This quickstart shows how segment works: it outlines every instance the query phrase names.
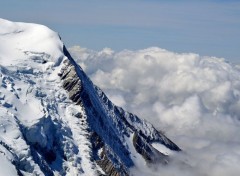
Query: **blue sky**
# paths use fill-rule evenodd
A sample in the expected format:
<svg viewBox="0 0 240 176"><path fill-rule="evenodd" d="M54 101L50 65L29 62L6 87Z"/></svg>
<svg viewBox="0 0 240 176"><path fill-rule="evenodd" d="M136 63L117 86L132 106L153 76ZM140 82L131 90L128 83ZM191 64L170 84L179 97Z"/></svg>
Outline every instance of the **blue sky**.
<svg viewBox="0 0 240 176"><path fill-rule="evenodd" d="M204 0L200 1L194 0L133 0L53 0L49 1L45 0L38 1L34 0L0 0L0 17L15 21L21 21L39 23L46 25L58 32L59 32L67 46L78 45L92 49L100 50L105 47L109 47L117 51L124 49L140 49L148 47L155 46L176 52L192 52L204 55L223 57L232 62L236 63L240 63L240 1L232 0Z"/></svg>

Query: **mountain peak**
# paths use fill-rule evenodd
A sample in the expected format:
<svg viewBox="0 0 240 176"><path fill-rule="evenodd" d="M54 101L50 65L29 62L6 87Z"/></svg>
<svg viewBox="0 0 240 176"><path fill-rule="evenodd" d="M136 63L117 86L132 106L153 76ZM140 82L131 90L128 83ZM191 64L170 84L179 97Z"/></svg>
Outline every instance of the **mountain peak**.
<svg viewBox="0 0 240 176"><path fill-rule="evenodd" d="M42 25L29 23L13 22L2 19L0 19L0 59L0 65L8 66L20 63L24 60L29 59L29 55L35 55L37 56L45 54L49 56L49 58L44 58L54 63L58 62L58 59L63 57L62 50L63 44L58 35L58 34L47 27ZM8 57L8 60L3 58Z"/></svg>
<svg viewBox="0 0 240 176"><path fill-rule="evenodd" d="M0 158L8 171L12 171L12 175L25 175L29 174L38 175L116 175L131 175L131 168L136 168L142 170L152 163L168 164L170 156L181 149L149 123L113 104L107 97L101 89L94 85L78 64L74 60L69 53L57 34L46 27L41 25L22 23L15 23L1 19L0 28L0 98Z"/></svg>

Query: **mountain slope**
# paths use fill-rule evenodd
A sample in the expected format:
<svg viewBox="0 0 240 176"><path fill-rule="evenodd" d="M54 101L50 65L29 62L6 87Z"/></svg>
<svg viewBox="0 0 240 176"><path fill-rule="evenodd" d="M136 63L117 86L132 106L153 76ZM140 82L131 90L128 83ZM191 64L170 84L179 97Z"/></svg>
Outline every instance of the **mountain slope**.
<svg viewBox="0 0 240 176"><path fill-rule="evenodd" d="M150 124L114 105L99 88L92 83L80 67L70 55L56 33L44 26L34 24L16 23L0 19L0 143L0 155L2 164L11 175L131 175L130 168L144 169L150 163L168 163L170 157L166 151L180 151L179 147L158 131ZM1 171L0 175L7 175Z"/></svg>

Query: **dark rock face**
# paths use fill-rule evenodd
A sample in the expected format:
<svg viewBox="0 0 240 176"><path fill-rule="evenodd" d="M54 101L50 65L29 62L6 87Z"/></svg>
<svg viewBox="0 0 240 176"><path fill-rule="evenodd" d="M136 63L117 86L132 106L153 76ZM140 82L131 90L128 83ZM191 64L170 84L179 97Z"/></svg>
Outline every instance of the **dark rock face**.
<svg viewBox="0 0 240 176"><path fill-rule="evenodd" d="M92 152L92 160L100 166L106 175L114 176L127 175L129 174L129 168L134 167L134 162L131 156L130 145L134 146L135 151L141 155L147 163L155 163L159 162L164 164L168 163L168 157L154 148L151 144L155 142L159 143L174 151L180 151L180 148L160 132L155 129L152 125L140 119L136 116L130 113L126 112L121 108L114 105L99 88L94 85L79 66L73 60L64 46L64 53L69 59L64 61L64 65L59 75L62 80L62 86L68 93L70 99L85 110L87 117L87 123L89 127L89 134L91 134ZM134 136L131 141L132 144L127 144L126 140L130 138L130 136Z"/></svg>
<svg viewBox="0 0 240 176"><path fill-rule="evenodd" d="M160 162L164 164L168 162L168 160L167 162L168 157L161 153L157 150L153 148L150 144L147 143L143 137L141 137L139 133L134 133L133 140L133 144L137 152L142 155L143 158L149 163L153 163Z"/></svg>

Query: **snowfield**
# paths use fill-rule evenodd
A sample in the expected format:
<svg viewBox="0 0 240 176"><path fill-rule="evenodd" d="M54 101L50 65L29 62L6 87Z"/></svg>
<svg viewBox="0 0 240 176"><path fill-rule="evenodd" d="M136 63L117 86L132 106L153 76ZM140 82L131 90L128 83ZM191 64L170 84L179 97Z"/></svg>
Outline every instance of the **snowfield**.
<svg viewBox="0 0 240 176"><path fill-rule="evenodd" d="M0 122L0 138L3 145L11 148L11 153L7 153L2 149L0 154L4 155L8 154L6 158L2 160L2 164L6 165L5 172L0 172L0 175L16 175L17 172L11 163L19 161L20 165L17 169L26 170L33 175L43 175L44 168L40 168L35 162L33 157L37 157L41 158L38 153L33 154L33 150L29 147L29 143L37 144L43 149L51 151L55 140L61 140L62 143L61 150L69 150L67 157L71 158L71 162L63 163L68 170L61 173L57 172L59 165L62 161L61 157L57 153L55 162L50 166L55 175L76 175L85 172L94 176L91 166L88 156L84 156L87 152L79 152L72 150L80 148L77 143L80 143L82 150L84 145L84 139L80 140L76 140L70 137L72 133L82 133L82 129L71 128L72 126L81 124L80 122L71 120L63 117L68 117L72 115L71 103L68 99L65 91L61 89L60 79L57 74L60 70L60 63L64 58L62 49L64 45L59 38L58 34L41 25L21 23L14 23L1 19L0 22L0 83L1 81L0 94L1 115ZM59 129L54 132L53 125L59 125ZM79 160L84 160L84 165L80 164ZM63 128L66 134L61 134ZM5 174L10 171L12 174ZM49 151L48 155L52 154Z"/></svg>

